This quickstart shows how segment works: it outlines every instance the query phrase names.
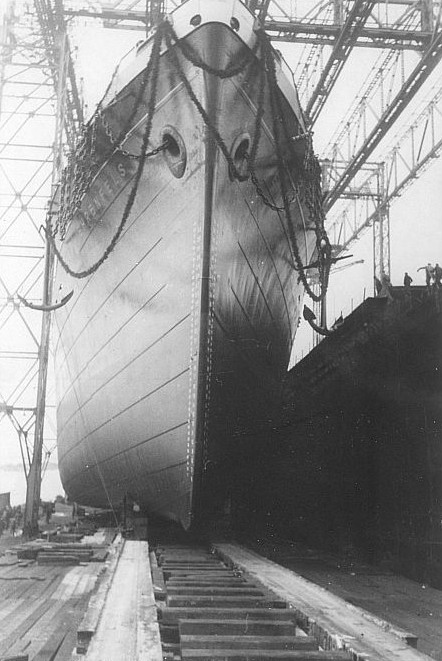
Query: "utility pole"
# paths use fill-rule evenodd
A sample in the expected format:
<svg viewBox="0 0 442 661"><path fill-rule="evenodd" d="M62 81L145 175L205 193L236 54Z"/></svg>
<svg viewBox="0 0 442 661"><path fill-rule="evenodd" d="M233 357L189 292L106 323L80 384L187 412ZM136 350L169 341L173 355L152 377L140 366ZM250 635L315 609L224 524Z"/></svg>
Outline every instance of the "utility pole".
<svg viewBox="0 0 442 661"><path fill-rule="evenodd" d="M35 430L32 459L27 477L27 483L26 504L24 518L24 535L29 538L36 536L38 532L38 519L41 489L42 456L44 425L46 406L46 390L49 355L51 320L51 310L44 310L43 312L39 351L39 371L38 376ZM61 173L65 108L66 104L66 83L68 70L69 52L66 31L59 30L56 35L59 54L59 62L57 82L57 104L52 181L52 193L55 194L55 187ZM49 239L46 239L45 254L45 262L42 301L43 306L51 306L54 271L54 254Z"/></svg>
<svg viewBox="0 0 442 661"><path fill-rule="evenodd" d="M35 427L32 459L27 477L27 486L23 533L25 537L30 538L35 537L38 533L38 516L40 503L42 458L44 423L46 404L46 389L48 365L51 317L51 311L44 311L43 313L39 353L39 365ZM54 257L48 240L46 246L43 291L43 305L50 305L52 290Z"/></svg>

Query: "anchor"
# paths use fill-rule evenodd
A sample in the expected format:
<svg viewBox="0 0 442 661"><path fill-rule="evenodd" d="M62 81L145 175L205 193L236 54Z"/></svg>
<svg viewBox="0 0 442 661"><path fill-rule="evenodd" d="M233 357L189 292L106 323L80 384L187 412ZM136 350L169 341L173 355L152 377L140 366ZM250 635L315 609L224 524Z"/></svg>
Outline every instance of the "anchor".
<svg viewBox="0 0 442 661"><path fill-rule="evenodd" d="M31 309L40 311L49 312L60 308L67 304L74 294L73 290L65 296L63 298L60 302L52 305L48 305L40 304L41 305L30 303L24 298L18 294L16 295L22 304Z"/></svg>
<svg viewBox="0 0 442 661"><path fill-rule="evenodd" d="M308 322L311 327L320 335L327 336L331 335L334 332L320 326L315 322L316 316L312 310L306 305L304 305L303 314L304 319Z"/></svg>
<svg viewBox="0 0 442 661"><path fill-rule="evenodd" d="M353 257L354 256L352 254L348 255L335 257L328 257L330 265L331 266L335 264L339 261ZM305 271L306 270L319 267L321 263L321 259L317 259L317 260L303 267ZM294 265L293 267L296 271L300 270L295 267Z"/></svg>

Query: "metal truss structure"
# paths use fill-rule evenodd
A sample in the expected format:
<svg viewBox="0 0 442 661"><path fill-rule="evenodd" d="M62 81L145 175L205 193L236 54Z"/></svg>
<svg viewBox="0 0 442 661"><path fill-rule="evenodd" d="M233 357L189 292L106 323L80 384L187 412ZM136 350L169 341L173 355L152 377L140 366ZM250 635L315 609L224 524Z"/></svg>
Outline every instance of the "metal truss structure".
<svg viewBox="0 0 442 661"><path fill-rule="evenodd" d="M36 427L38 381L40 368L40 341L41 315L23 305L18 298L18 293L30 301L39 301L41 296L45 257L45 242L38 229L44 220L47 201L51 188L55 118L54 109L55 91L52 79L46 64L46 51L34 17L30 14L17 14L15 4L8 3L2 26L2 56L0 66L0 250L1 259L0 280L0 359L1 363L0 406L0 426L3 438L7 437L10 425L18 434L24 470L28 480L33 456L33 438ZM47 439L44 448L48 456L52 452L53 439Z"/></svg>
<svg viewBox="0 0 442 661"><path fill-rule="evenodd" d="M368 226L375 225L378 215L387 216L390 205L397 197L401 196L417 177L427 169L433 160L440 155L442 148L442 80L436 87L436 92L428 97L412 116L409 127L398 136L396 140L386 153L382 152L382 160L376 163L368 162L362 167L340 198L334 218L329 219L328 231L332 242L340 252L346 251ZM340 180L342 173L348 166L348 161L332 160L323 160L323 178L326 191L334 189L335 181ZM374 263L383 262L379 257ZM384 240L388 242L388 233Z"/></svg>
<svg viewBox="0 0 442 661"><path fill-rule="evenodd" d="M74 147L76 126L83 119L73 101L69 73L70 60L67 36L62 29L42 31L43 13L37 2L35 13L10 0L3 15L0 70L0 380L0 427L5 437L11 425L18 435L23 467L27 482L27 498L24 526L29 535L35 531L39 500L42 465L44 470L55 447L55 430L50 389L47 396L50 316L31 307L50 300L53 261L41 229L45 221L47 204L62 166L64 145Z"/></svg>
<svg viewBox="0 0 442 661"><path fill-rule="evenodd" d="M373 226L375 275L390 273L389 204L407 188L439 154L442 147L442 92L430 94L428 88L437 74L442 56L441 0L247 0L250 8L291 65L310 130L315 129L315 145L321 132L333 136L320 146L329 233L337 254L345 251L368 226ZM0 80L0 370L0 404L0 425L7 420L18 433L25 472L38 476L43 441L48 456L52 449L51 422L43 433L45 377L48 357L49 315L30 310L17 295L31 301L50 300L51 259L38 228L44 221L47 200L63 161L63 150L73 149L76 135L84 119L74 57L75 27L82 20L111 30L136 30L142 35L164 14L180 4L180 0L35 0L27 12L23 0L9 0L2 24ZM351 106L338 114L333 125L325 109L342 100L354 83L351 72L362 48L367 55L367 68L357 70L362 86L351 92ZM39 492L35 487L31 499L34 503Z"/></svg>

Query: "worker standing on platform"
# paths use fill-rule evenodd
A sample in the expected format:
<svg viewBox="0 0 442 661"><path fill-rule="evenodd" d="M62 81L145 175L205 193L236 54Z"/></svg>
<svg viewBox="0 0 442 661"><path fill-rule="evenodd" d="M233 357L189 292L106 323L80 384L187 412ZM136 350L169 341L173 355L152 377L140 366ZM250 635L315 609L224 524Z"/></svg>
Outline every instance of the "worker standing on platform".
<svg viewBox="0 0 442 661"><path fill-rule="evenodd" d="M382 298L386 298L391 301L393 300L392 290L392 286L390 278L388 274L382 273L381 276L381 289L378 294L378 297Z"/></svg>
<svg viewBox="0 0 442 661"><path fill-rule="evenodd" d="M442 268L437 262L434 268L434 287L438 289L442 287Z"/></svg>
<svg viewBox="0 0 442 661"><path fill-rule="evenodd" d="M403 283L405 288L408 290L410 287L413 280L409 274L407 273L409 272L405 272L404 277Z"/></svg>
<svg viewBox="0 0 442 661"><path fill-rule="evenodd" d="M429 291L431 286L432 281L434 278L434 268L431 263L429 263L425 266L423 266L417 269L417 271L424 270L425 270L426 281L426 285Z"/></svg>

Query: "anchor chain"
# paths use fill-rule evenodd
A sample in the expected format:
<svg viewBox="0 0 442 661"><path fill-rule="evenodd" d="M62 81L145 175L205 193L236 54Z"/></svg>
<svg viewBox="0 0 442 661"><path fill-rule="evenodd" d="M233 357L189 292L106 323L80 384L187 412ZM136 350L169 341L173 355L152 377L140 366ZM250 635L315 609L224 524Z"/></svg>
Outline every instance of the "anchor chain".
<svg viewBox="0 0 442 661"><path fill-rule="evenodd" d="M327 290L330 266L331 248L324 226L324 216L320 186L320 169L318 160L313 151L311 132L303 132L291 137L282 105L282 96L277 83L275 57L270 43L263 30L257 32L255 45L244 54L239 63L229 65L224 69L217 69L202 61L195 49L189 43L179 40L169 21L165 21L158 26L148 64L146 68L131 112L120 134L116 136L100 102L93 119L84 129L76 154L69 157L68 166L62 176L60 192L60 214L55 229L51 225L51 212L47 218L47 234L62 265L74 277L81 278L90 275L100 266L113 250L126 222L134 201L146 158L154 156L168 147L166 142L147 153L147 146L150 135L155 104L161 45L164 37L167 48L166 55L183 85L189 97L228 164L230 176L240 182L250 179L264 204L278 213L283 212L286 218L294 265L309 296L316 301L322 300ZM100 259L89 268L75 273L64 261L58 250L54 240L57 232L64 238L68 224L79 207L100 166L96 160L97 127L99 123L111 147L108 158L117 151L127 158L138 161L138 167L120 224L113 238ZM221 79L231 78L245 71L248 67L257 66L260 58L256 112L250 151L246 156L247 172L240 171L220 133L197 97L184 71L178 55L178 51L195 66ZM256 175L255 162L260 142L265 105L266 86L272 119L279 185L282 205L273 203L265 193ZM315 230L319 264L320 294L315 294L307 281L306 268L301 259L292 216L291 205L297 197L305 203ZM121 146L139 109L149 81L151 86L146 125L140 154L134 154ZM291 193L286 183L290 160L294 162L293 144L301 139L306 141L301 177L291 185ZM287 145L284 152L281 144Z"/></svg>
<svg viewBox="0 0 442 661"><path fill-rule="evenodd" d="M151 78L151 91L147 109L147 120L142 142L141 151L137 169L132 187L128 197L122 217L118 227L109 244L99 259L87 269L80 271L74 271L66 262L60 252L56 244L51 224L51 212L47 213L45 233L50 244L62 266L68 274L75 278L79 279L87 277L93 274L104 262L109 256L114 249L122 233L127 221L134 203L147 156L147 147L150 137L156 101L157 86L159 71L161 45L163 38L163 27L160 25L155 35L153 46L147 69L149 70L149 78ZM157 148L156 153L161 149Z"/></svg>

